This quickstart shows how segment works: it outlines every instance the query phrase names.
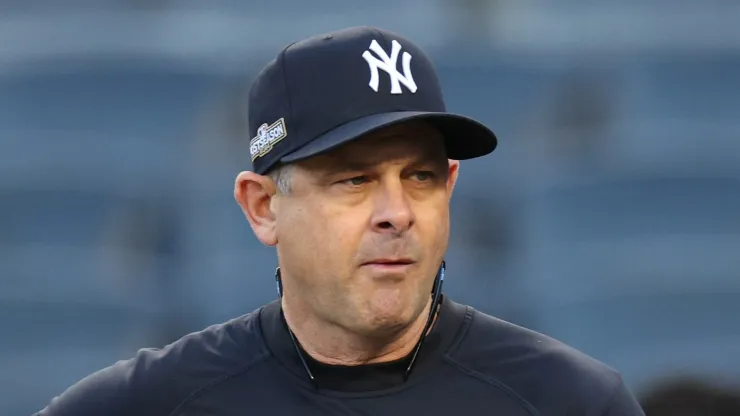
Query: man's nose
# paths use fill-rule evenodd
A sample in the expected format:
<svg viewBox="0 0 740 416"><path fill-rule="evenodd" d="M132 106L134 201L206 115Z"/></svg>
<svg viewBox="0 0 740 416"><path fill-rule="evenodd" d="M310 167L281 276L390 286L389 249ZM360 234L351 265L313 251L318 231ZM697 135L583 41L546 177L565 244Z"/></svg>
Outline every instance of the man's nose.
<svg viewBox="0 0 740 416"><path fill-rule="evenodd" d="M388 232L396 234L401 234L409 230L413 225L415 221L415 216L407 194L400 179L384 182L374 195L374 209L372 221L373 229L378 232Z"/></svg>

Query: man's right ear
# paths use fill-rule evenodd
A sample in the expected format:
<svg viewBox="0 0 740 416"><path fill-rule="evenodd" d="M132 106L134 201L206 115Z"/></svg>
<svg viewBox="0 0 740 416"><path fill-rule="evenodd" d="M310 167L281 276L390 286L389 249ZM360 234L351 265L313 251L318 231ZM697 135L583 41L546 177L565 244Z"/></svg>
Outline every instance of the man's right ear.
<svg viewBox="0 0 740 416"><path fill-rule="evenodd" d="M271 178L248 171L244 171L239 173L235 180L234 197L244 213L255 235L259 241L268 246L273 246L277 244L276 223L276 217L274 213L271 209L271 202L272 198L276 193L276 188Z"/></svg>

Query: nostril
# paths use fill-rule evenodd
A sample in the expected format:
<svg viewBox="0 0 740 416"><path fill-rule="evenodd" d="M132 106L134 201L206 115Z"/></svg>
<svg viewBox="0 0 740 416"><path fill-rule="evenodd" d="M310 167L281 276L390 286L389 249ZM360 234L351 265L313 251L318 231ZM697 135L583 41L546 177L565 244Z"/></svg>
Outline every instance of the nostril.
<svg viewBox="0 0 740 416"><path fill-rule="evenodd" d="M394 228L392 224L389 222L382 222L378 224L378 227L382 229L392 229Z"/></svg>

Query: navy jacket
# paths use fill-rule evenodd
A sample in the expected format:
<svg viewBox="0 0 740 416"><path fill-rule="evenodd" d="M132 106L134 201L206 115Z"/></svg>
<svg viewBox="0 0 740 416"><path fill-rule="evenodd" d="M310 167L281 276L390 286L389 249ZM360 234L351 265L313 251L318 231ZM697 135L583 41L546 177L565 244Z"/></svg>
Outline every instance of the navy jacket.
<svg viewBox="0 0 740 416"><path fill-rule="evenodd" d="M143 349L131 360L122 361L88 376L51 401L38 416L183 416L206 415L220 416L277 415L439 415L452 416L497 415L518 416L547 415L632 416L643 415L642 410L615 370L551 338L487 315L445 298L437 322L427 338L408 381L403 378L404 361L354 367L330 366L314 361L307 362L316 380L311 382L291 340L277 300L249 314L186 336L162 349Z"/></svg>

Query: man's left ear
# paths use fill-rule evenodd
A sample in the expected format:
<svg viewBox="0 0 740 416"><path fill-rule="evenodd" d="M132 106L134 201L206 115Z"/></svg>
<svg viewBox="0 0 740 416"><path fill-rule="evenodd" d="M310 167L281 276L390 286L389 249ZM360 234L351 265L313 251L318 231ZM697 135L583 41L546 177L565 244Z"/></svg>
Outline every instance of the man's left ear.
<svg viewBox="0 0 740 416"><path fill-rule="evenodd" d="M454 189L459 174L460 162L456 160L449 159L448 162L448 182L447 184L448 192L451 196Z"/></svg>

